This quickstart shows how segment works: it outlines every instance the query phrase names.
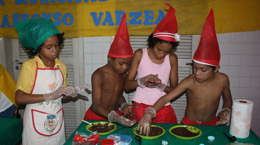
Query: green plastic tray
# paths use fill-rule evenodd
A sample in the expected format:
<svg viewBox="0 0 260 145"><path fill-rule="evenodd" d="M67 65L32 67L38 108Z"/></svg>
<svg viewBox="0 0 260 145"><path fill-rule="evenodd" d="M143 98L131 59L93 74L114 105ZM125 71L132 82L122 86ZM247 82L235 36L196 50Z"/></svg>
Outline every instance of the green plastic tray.
<svg viewBox="0 0 260 145"><path fill-rule="evenodd" d="M100 135L107 135L113 132L117 129L117 126L113 123L109 124L112 125L116 126L115 127L114 129L108 132L104 132L98 134ZM99 123L103 124L110 123L106 121L102 121L100 122L93 122L94 125L97 125ZM86 130L90 132L94 132L92 131L90 131L89 128L93 126L89 124L89 125L86 126Z"/></svg>
<svg viewBox="0 0 260 145"><path fill-rule="evenodd" d="M189 137L179 136L171 132L171 130L175 128L180 127L186 128L188 125L178 125L171 127L169 130L170 134L171 134L176 137L183 140L191 140L196 138L200 136L201 136L202 132L201 130L193 126L188 126L195 129L198 130L199 134L195 136L191 137Z"/></svg>
<svg viewBox="0 0 260 145"><path fill-rule="evenodd" d="M155 139L163 135L164 133L165 135L165 131L164 128L161 127L156 125L151 125L151 127L158 127L162 129L163 131L163 133L159 135L155 136L147 136L139 135L137 132L137 127L134 128L133 131L134 134L139 136L144 139Z"/></svg>

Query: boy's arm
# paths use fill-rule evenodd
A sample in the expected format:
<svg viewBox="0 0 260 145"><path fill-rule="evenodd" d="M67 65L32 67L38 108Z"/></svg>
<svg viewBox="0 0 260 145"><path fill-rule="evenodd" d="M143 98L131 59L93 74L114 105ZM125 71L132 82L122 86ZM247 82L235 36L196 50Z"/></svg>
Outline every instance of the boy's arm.
<svg viewBox="0 0 260 145"><path fill-rule="evenodd" d="M118 102L120 107L120 110L126 118L131 118L134 114L133 109L131 109L135 106L133 105L129 105L126 101L124 95L123 97L124 90L122 90L122 92L120 94ZM124 80L126 80L127 74L124 74L123 76Z"/></svg>
<svg viewBox="0 0 260 145"><path fill-rule="evenodd" d="M132 60L131 64L127 77L124 87L124 88L126 92L130 92L135 89L136 89L136 88L138 85L137 79L136 81L135 78L137 72L138 66L142 57L142 49L139 49L135 51L133 60Z"/></svg>
<svg viewBox="0 0 260 145"><path fill-rule="evenodd" d="M133 105L129 105L126 101L123 95L123 94L119 97L119 101L117 102L119 102L120 110L125 117L127 118L131 118L134 114L133 109L135 106Z"/></svg>
<svg viewBox="0 0 260 145"><path fill-rule="evenodd" d="M190 83L189 79L190 81L190 77L186 78L180 82L180 84L173 90L167 94L163 96L158 100L157 99L156 103L151 107L154 108L156 112L160 110L165 104L177 97L182 93L189 88Z"/></svg>
<svg viewBox="0 0 260 145"><path fill-rule="evenodd" d="M119 106L120 106L125 103L126 103L125 97L123 96L124 90L124 88L123 88L120 93L120 95L118 100ZM122 74L122 76L125 82L127 77L127 76L126 72L125 74Z"/></svg>
<svg viewBox="0 0 260 145"><path fill-rule="evenodd" d="M92 76L92 107L94 108L92 108L94 112L101 116L104 116L102 117L108 118L108 114L109 114L108 110L102 107L101 103L101 99L102 93L101 95L102 90L101 92L101 87L103 79L103 76L101 72L97 71L95 71Z"/></svg>
<svg viewBox="0 0 260 145"><path fill-rule="evenodd" d="M191 84L191 76L188 77L181 81L179 85L173 90L167 94L163 96L158 100L157 100L155 104L151 107L146 108L145 113L145 114L141 119L138 125L138 128L136 129L140 130L140 134L142 134L142 132L146 133L148 135L150 131L152 120L156 115L156 112L160 110L166 103L173 99L177 97L186 90L188 89Z"/></svg>
<svg viewBox="0 0 260 145"><path fill-rule="evenodd" d="M126 103L126 101L122 93L119 97L118 104L119 102L119 106L120 106L125 103Z"/></svg>
<svg viewBox="0 0 260 145"><path fill-rule="evenodd" d="M224 75L223 80L224 80L223 83L224 87L222 95L223 102L223 106L221 111L218 113L219 123L218 121L217 125L224 124L225 124L229 121L230 117L232 104L233 102L232 103L232 98L230 88L230 84L228 76L227 76L223 74Z"/></svg>
<svg viewBox="0 0 260 145"><path fill-rule="evenodd" d="M169 79L170 79L170 86L166 86L164 90L164 92L168 93L174 89L178 84L178 60L177 56L173 53L170 53L169 56L171 68Z"/></svg>
<svg viewBox="0 0 260 145"><path fill-rule="evenodd" d="M226 82L224 87L222 96L223 100L223 108L227 108L231 109L232 105L232 98L230 88L230 84L229 79L226 75Z"/></svg>
<svg viewBox="0 0 260 145"><path fill-rule="evenodd" d="M94 72L92 76L92 109L93 109L95 113L108 119L109 122L116 122L124 126L131 126L135 124L135 122L128 119L118 114L113 110L110 112L108 112L108 110L102 107L101 102L101 95L102 97L101 90L101 86L104 78L102 72L101 72L97 70L97 71Z"/></svg>

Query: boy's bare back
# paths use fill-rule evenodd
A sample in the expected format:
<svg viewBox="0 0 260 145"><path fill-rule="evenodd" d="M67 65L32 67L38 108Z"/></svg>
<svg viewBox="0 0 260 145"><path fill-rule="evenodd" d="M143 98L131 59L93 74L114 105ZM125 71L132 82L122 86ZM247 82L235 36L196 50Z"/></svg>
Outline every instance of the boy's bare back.
<svg viewBox="0 0 260 145"><path fill-rule="evenodd" d="M108 113L113 110L117 110L119 106L119 97L122 96L123 92L123 87L126 75L126 74L119 75L109 67L108 63L107 65L104 66L98 69L93 73L92 78L92 98L92 102L91 111L92 111L97 114L98 114L102 115L96 111L101 105Z"/></svg>
<svg viewBox="0 0 260 145"><path fill-rule="evenodd" d="M201 83L197 81L194 75L195 74L191 75L184 80L182 81L183 85L187 85L186 93L187 99L187 105L185 113L185 115L188 119L199 122L207 122L214 119L216 117L216 113L218 109L221 95L222 95L223 99L225 100L223 104L224 106L229 107L232 105L232 99L230 93L229 85L229 81L228 76L222 73L216 72L212 78L212 79Z"/></svg>

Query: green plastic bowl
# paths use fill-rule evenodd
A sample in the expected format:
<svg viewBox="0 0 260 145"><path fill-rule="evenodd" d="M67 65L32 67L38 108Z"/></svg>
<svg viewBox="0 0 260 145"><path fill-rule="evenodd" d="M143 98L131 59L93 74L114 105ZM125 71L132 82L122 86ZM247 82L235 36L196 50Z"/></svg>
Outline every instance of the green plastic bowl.
<svg viewBox="0 0 260 145"><path fill-rule="evenodd" d="M108 132L97 133L100 135L107 135L113 132L117 129L117 126L113 123L109 124L112 125L116 126L115 127L114 129ZM97 125L99 123L103 124L110 123L106 121L102 121L100 122L93 122L94 125ZM89 124L89 125L86 126L86 130L90 132L94 132L88 129L91 127L93 126Z"/></svg>
<svg viewBox="0 0 260 145"><path fill-rule="evenodd" d="M196 138L200 136L201 136L202 132L200 129L193 126L183 125L178 125L171 127L169 130L170 134L171 134L176 137L183 140L191 140ZM177 135L171 132L173 130L171 129L178 128L179 127L183 127L184 128L188 127L193 128L197 130L198 130L199 134L195 136L191 137L186 137Z"/></svg>
<svg viewBox="0 0 260 145"><path fill-rule="evenodd" d="M133 131L134 134L139 136L144 139L155 139L163 135L164 133L165 135L165 131L164 128L161 127L156 125L151 125L151 127L158 127L162 129L163 131L163 133L159 135L155 136L147 136L139 135L137 132L137 127L134 128Z"/></svg>

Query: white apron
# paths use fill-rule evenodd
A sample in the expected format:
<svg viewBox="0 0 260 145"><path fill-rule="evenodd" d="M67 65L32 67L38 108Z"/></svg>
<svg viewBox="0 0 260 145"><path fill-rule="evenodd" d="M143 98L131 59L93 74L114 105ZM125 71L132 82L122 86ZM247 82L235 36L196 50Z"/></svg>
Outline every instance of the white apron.
<svg viewBox="0 0 260 145"><path fill-rule="evenodd" d="M23 130L22 139L23 145L61 145L65 143L65 134L63 114L63 110L61 102L61 98L56 100L51 100L47 106L45 101L33 104L27 104L25 110L23 118ZM33 88L31 94L39 94L50 93L61 87L64 81L63 75L59 68L52 68L54 69L46 68L38 68L38 62L36 62L36 69L35 80Z"/></svg>

